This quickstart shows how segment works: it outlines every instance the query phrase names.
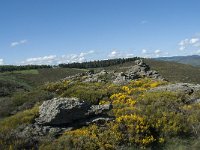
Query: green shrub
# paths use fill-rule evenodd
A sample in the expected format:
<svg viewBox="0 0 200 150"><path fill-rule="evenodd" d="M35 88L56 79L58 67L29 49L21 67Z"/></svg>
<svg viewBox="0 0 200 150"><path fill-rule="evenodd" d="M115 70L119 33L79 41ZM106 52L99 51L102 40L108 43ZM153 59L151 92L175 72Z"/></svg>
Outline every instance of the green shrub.
<svg viewBox="0 0 200 150"><path fill-rule="evenodd" d="M38 106L35 106L35 107L29 110L27 110L17 113L17 114L10 117L8 117L0 121L0 133L7 133L14 129L23 124L29 124L33 122L34 118L36 118L38 116L38 112L39 112Z"/></svg>
<svg viewBox="0 0 200 150"><path fill-rule="evenodd" d="M112 94L121 90L122 89L118 86L114 85L110 83L87 83L77 82L65 80L64 81L53 83L48 83L46 86L46 90L52 92L54 92L59 95L63 97L76 97L80 99L88 102L94 104L98 104L100 100L105 99L109 99L109 98Z"/></svg>
<svg viewBox="0 0 200 150"><path fill-rule="evenodd" d="M17 113L17 114L10 117L8 117L0 121L0 148L3 149L12 149L16 148L20 145L24 145L26 144L30 146L31 141L29 141L28 144L26 139L20 139L13 137L12 132L14 130L18 127L22 125L24 125L28 124L33 123L34 119L38 116L39 109L38 111L38 106L36 106L32 108L32 109Z"/></svg>
<svg viewBox="0 0 200 150"><path fill-rule="evenodd" d="M54 94L50 92L46 91L39 87L35 89L30 91L29 93L29 91L23 92L16 92L12 97L12 101L14 106L20 106L24 104L25 103L30 102L28 103L32 102L31 103L41 102L45 100L52 99L54 96Z"/></svg>

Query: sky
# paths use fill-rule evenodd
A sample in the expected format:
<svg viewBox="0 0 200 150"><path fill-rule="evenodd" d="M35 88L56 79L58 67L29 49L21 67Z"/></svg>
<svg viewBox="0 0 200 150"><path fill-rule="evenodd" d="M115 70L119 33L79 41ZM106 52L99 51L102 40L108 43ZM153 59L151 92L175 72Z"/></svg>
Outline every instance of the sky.
<svg viewBox="0 0 200 150"><path fill-rule="evenodd" d="M142 57L158 57L184 55L196 55L200 54L200 8L200 0L0 0L0 65L11 64L17 65L36 64L53 64L79 62L103 59L122 58L139 56Z"/></svg>

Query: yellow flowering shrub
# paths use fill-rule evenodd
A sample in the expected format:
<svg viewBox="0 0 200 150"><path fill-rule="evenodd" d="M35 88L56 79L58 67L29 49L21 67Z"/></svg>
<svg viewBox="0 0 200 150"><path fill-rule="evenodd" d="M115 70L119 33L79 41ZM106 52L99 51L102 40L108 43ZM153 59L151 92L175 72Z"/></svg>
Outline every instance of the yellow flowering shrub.
<svg viewBox="0 0 200 150"><path fill-rule="evenodd" d="M144 146L148 145L155 141L154 137L152 136L150 131L149 128L150 127L146 121L145 118L139 116L135 114L130 114L132 115L126 115L116 118L116 123L121 132L125 135L124 136L128 142L132 144L136 144Z"/></svg>
<svg viewBox="0 0 200 150"><path fill-rule="evenodd" d="M104 89L110 91L110 98L103 99L99 101L99 104L103 104L112 103L113 109L108 113L116 118L115 120L100 126L94 124L89 126L74 130L65 132L57 141L52 143L50 145L41 146L41 150L50 149L67 149L77 149L90 150L98 149L107 150L120 149L121 145L125 149L131 148L129 149L149 148L147 147L161 149L171 139L183 136L190 137L192 136L199 137L200 130L199 126L200 118L200 104L195 104L189 105L185 104L181 96L176 93L170 92L146 92L150 89L162 85L167 84L167 82L148 79L141 79L139 80L133 81L124 86L119 89L112 84L104 86ZM115 88L118 90L111 90ZM116 91L113 95L113 91Z"/></svg>
<svg viewBox="0 0 200 150"><path fill-rule="evenodd" d="M62 91L67 89L69 85L69 83L72 81L68 80L64 80L62 81L61 81L49 83L46 84L45 88L47 91L61 93Z"/></svg>

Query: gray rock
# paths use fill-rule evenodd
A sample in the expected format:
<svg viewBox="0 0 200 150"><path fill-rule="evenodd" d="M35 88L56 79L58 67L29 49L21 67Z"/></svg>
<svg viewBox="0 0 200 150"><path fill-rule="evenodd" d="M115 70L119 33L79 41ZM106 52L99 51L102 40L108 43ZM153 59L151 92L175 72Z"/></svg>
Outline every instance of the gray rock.
<svg viewBox="0 0 200 150"><path fill-rule="evenodd" d="M104 70L101 71L101 72L94 74L89 74L85 77L87 78L82 81L85 82L103 82L103 79L102 81L101 77L106 75L107 74L109 73Z"/></svg>
<svg viewBox="0 0 200 150"><path fill-rule="evenodd" d="M132 80L133 80L146 77L155 79L160 80L166 80L160 75L159 74L159 73L153 70L150 70L150 67L146 64L142 61L144 60L136 60L135 63L136 65L133 66L124 73L121 73L117 74L115 80L114 79L113 83L118 84L126 84L126 83L131 81Z"/></svg>
<svg viewBox="0 0 200 150"><path fill-rule="evenodd" d="M200 103L200 98L196 98L192 99L190 99L184 103L188 104L191 104Z"/></svg>
<svg viewBox="0 0 200 150"><path fill-rule="evenodd" d="M190 95L191 94L195 92L195 91L199 91L200 89L200 85L197 84L197 85L186 83L178 83L174 84L171 84L163 86L158 87L151 90L152 91L166 91L179 92Z"/></svg>
<svg viewBox="0 0 200 150"><path fill-rule="evenodd" d="M51 138L54 138L61 135L64 131L67 131L82 127L83 126L93 123L100 124L98 125L104 124L109 121L114 120L114 118L107 115L106 112L113 108L111 104L99 105L91 105L83 101L81 101L76 98L56 98L54 99L43 102L39 109L39 117L35 119L37 121L33 124L25 125L20 126L15 130L11 133L16 137L21 138L31 138L36 140L40 140L42 138L47 136Z"/></svg>
<svg viewBox="0 0 200 150"><path fill-rule="evenodd" d="M143 77L147 77L155 79L163 80L165 79L161 77L158 73L158 72L151 70L150 71L150 67L146 64L142 61L144 60L137 60L135 61L136 65L132 66L126 73L126 74L129 78L129 79L133 80L134 79Z"/></svg>
<svg viewBox="0 0 200 150"><path fill-rule="evenodd" d="M91 119L87 122L85 123L88 125L92 123L94 123L98 125L103 125L107 122L109 121L113 121L115 119L110 117L109 118L101 117L96 117L98 118L93 118Z"/></svg>
<svg viewBox="0 0 200 150"><path fill-rule="evenodd" d="M123 84L127 83L127 77L124 72L120 72L122 73L118 73L114 81L112 82L115 84Z"/></svg>
<svg viewBox="0 0 200 150"><path fill-rule="evenodd" d="M200 92L200 86L199 84L195 85L196 84L182 83L177 83L175 84L171 84L157 87L150 90L148 91L150 92L163 91L176 92L181 94L186 95L186 100L184 101L187 105L188 104L200 103L200 98L198 93Z"/></svg>
<svg viewBox="0 0 200 150"><path fill-rule="evenodd" d="M75 126L87 124L85 123L92 118L97 117L101 117L107 113L104 113L108 111L112 108L110 104L108 105L91 105L83 101L80 101L76 98L56 98L58 99L54 99L43 102L44 103L40 106L39 113L39 118L36 119L37 124L43 125L46 126Z"/></svg>
<svg viewBox="0 0 200 150"><path fill-rule="evenodd" d="M23 138L30 138L40 140L40 138L45 137L43 136L48 136L52 138L59 136L65 131L71 130L74 128L70 127L66 128L59 127L45 126L41 125L34 123L36 124L31 124L24 126L26 125L19 126L16 130L12 132L12 135L16 136L14 137Z"/></svg>
<svg viewBox="0 0 200 150"><path fill-rule="evenodd" d="M45 100L41 106L40 105L39 112L40 116L36 120L38 124L49 125L56 125L69 124L76 120L83 118L84 115L85 117L85 114L90 106L87 104L83 102L80 102L78 99L74 98L58 98L60 99L55 99L46 101Z"/></svg>
<svg viewBox="0 0 200 150"><path fill-rule="evenodd" d="M105 70L103 70L97 74L99 75L102 76L100 75L105 75L109 73Z"/></svg>
<svg viewBox="0 0 200 150"><path fill-rule="evenodd" d="M82 82L98 82L99 81L97 77L96 77L91 76L87 78Z"/></svg>
<svg viewBox="0 0 200 150"><path fill-rule="evenodd" d="M112 105L110 104L106 104L104 105L92 105L88 111L87 115L97 115L102 114L107 111L109 111L112 107Z"/></svg>

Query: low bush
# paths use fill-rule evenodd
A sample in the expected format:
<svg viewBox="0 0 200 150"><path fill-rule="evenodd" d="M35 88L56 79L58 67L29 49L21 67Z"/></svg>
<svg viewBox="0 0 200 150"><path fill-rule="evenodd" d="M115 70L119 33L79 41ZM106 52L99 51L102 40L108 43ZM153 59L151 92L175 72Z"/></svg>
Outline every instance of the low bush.
<svg viewBox="0 0 200 150"><path fill-rule="evenodd" d="M36 106L29 110L27 110L17 113L17 114L10 117L8 117L0 121L0 149L15 149L20 145L26 144L30 144L31 143L30 141L27 143L26 139L20 139L13 137L12 132L20 126L29 124L33 123L34 119L38 116L39 112L38 106L36 104Z"/></svg>

